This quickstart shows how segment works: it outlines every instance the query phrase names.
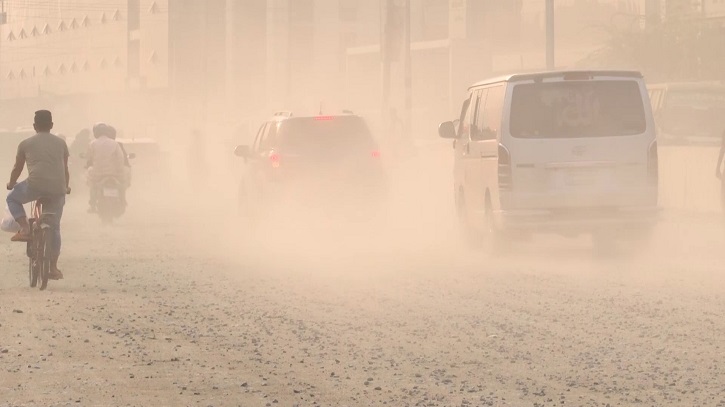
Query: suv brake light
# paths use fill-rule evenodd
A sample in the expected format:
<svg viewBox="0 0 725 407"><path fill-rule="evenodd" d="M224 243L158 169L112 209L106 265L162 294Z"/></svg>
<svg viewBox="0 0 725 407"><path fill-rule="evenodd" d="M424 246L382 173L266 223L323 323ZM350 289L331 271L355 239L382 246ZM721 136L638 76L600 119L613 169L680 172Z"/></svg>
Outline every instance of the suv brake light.
<svg viewBox="0 0 725 407"><path fill-rule="evenodd" d="M380 158L381 156L381 152L378 150L374 150L371 154L372 157L375 158Z"/></svg>
<svg viewBox="0 0 725 407"><path fill-rule="evenodd" d="M333 119L333 117L331 116L316 116L314 119L314 120L319 121L332 121Z"/></svg>
<svg viewBox="0 0 725 407"><path fill-rule="evenodd" d="M278 168L280 165L280 158L279 154L273 152L269 155L269 159L271 163L273 168Z"/></svg>

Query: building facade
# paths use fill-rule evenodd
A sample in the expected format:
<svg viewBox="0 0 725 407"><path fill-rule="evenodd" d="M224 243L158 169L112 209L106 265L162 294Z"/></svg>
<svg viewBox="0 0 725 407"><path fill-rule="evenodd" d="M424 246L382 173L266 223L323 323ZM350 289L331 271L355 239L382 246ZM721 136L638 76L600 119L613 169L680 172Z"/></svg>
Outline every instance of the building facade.
<svg viewBox="0 0 725 407"><path fill-rule="evenodd" d="M0 127L12 126L20 112L34 106L49 106L75 117L77 123L97 120L131 122L138 130L173 116L180 126L202 126L208 122L233 123L283 109L309 112L351 109L379 117L382 100L381 50L388 0L65 0L6 0L7 22L0 26L0 105ZM544 2L539 0L410 0L413 110L432 122L456 115L461 95L469 83L490 75L518 70L536 70L545 67ZM608 34L600 27L616 20L612 16L642 16L647 0L557 0L557 65L568 66L601 44ZM400 44L391 67L391 107L404 108L404 74ZM714 11L721 0L709 0L706 7ZM402 19L392 25L400 28Z"/></svg>
<svg viewBox="0 0 725 407"><path fill-rule="evenodd" d="M168 2L163 0L109 0L101 3L90 0L61 0L52 2L26 1L13 1L5 4L7 18L5 24L0 25L0 95L2 127L12 127L28 120L21 113L30 108L50 107L59 112L58 116L67 118L67 127L80 127L87 117L97 117L101 120L124 120L133 113L129 108L128 96L134 93L152 92L168 87Z"/></svg>

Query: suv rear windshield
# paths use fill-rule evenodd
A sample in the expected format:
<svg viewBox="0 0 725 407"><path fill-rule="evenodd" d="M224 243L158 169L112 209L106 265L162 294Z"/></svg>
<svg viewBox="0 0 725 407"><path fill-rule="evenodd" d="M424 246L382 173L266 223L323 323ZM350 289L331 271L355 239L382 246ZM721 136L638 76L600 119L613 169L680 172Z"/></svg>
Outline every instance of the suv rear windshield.
<svg viewBox="0 0 725 407"><path fill-rule="evenodd" d="M370 151L374 150L374 143L368 128L361 118L353 116L329 116L331 117L297 118L284 121L280 126L280 149L286 153L307 155L312 154L322 154L334 152L357 150Z"/></svg>
<svg viewBox="0 0 725 407"><path fill-rule="evenodd" d="M513 137L534 139L549 138L580 138L635 135L643 133L646 129L646 121L643 101L638 82L630 80L600 80L525 84L521 84L514 87L511 109L510 130Z"/></svg>

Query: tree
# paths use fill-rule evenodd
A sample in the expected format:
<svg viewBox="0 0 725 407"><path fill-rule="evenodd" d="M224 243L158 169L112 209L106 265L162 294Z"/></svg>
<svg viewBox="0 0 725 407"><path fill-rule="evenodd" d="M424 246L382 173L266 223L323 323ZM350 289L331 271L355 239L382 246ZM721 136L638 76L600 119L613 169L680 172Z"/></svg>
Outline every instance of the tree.
<svg viewBox="0 0 725 407"><path fill-rule="evenodd" d="M582 67L595 68L619 68L636 69L642 71L650 81L725 80L725 72L722 68L725 58L725 42L723 38L725 31L719 24L698 19L667 19L663 23L648 27L644 30L610 31L610 40L605 46L592 54L578 65Z"/></svg>

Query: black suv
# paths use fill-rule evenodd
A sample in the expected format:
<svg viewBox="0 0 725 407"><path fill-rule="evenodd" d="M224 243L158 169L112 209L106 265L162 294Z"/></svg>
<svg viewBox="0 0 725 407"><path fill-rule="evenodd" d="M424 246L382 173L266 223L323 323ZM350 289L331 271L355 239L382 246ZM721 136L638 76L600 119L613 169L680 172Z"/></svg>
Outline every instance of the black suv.
<svg viewBox="0 0 725 407"><path fill-rule="evenodd" d="M315 213L326 215L337 213L357 215L373 215L379 212L386 191L384 171L380 151L365 121L359 116L352 114L296 117L286 112L280 112L261 126L252 146L243 145L236 148L235 154L245 159L246 167L239 191L240 213L256 218L272 216L275 211L282 209L291 209L311 215Z"/></svg>

